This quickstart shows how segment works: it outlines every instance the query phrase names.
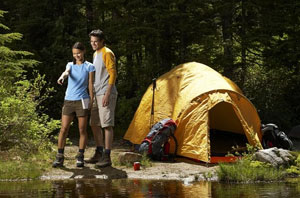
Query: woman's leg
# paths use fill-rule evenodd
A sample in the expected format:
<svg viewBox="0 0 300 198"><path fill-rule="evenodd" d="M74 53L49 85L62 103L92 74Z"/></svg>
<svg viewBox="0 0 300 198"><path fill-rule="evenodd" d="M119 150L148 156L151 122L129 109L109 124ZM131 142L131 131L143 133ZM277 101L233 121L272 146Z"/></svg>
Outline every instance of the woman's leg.
<svg viewBox="0 0 300 198"><path fill-rule="evenodd" d="M61 127L58 139L58 153L57 153L55 161L54 161L52 166L55 167L62 167L64 162L64 149L66 141L66 138L69 130L70 124L72 121L74 117L75 116L62 115L62 120Z"/></svg>
<svg viewBox="0 0 300 198"><path fill-rule="evenodd" d="M79 149L85 149L87 141L87 126L88 116L80 116L82 117L78 117L78 125L80 136L79 145Z"/></svg>
<svg viewBox="0 0 300 198"><path fill-rule="evenodd" d="M78 126L80 135L79 146L79 151L76 157L77 159L76 166L79 167L84 167L84 150L86 146L87 140L87 132L86 127L87 129L87 124L88 116L81 116L79 117L78 118Z"/></svg>
<svg viewBox="0 0 300 198"><path fill-rule="evenodd" d="M58 138L58 149L63 149L65 147L66 139L70 126L71 123L74 117L73 115L69 116L70 115L62 115L62 120L60 132Z"/></svg>

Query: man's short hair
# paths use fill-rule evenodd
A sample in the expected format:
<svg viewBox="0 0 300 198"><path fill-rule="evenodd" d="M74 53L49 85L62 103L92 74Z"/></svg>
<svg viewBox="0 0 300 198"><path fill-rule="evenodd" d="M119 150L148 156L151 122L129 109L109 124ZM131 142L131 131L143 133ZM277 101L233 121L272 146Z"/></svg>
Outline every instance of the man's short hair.
<svg viewBox="0 0 300 198"><path fill-rule="evenodd" d="M101 40L105 40L105 36L103 32L104 31L99 30L101 29L95 29L97 30L93 30L89 33L89 37L93 36L96 37L97 37Z"/></svg>

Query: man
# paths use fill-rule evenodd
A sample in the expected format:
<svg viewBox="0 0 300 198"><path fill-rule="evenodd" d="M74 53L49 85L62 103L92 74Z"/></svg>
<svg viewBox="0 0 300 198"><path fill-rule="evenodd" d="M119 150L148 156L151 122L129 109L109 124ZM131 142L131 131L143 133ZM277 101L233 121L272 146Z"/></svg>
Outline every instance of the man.
<svg viewBox="0 0 300 198"><path fill-rule="evenodd" d="M93 64L96 70L95 75L94 89L96 98L94 106L91 113L91 118L90 123L93 133L95 141L97 146L94 156L86 161L88 163L96 163L95 166L99 168L104 167L111 166L111 159L110 155L112 146L113 138L114 116L117 97L117 90L115 85L117 74L116 66L116 62L114 54L110 49L105 46L105 38L104 34L101 30L97 29L92 31L89 35L91 45L94 51ZM103 152L103 136L101 128L105 129L104 130L105 136L105 148Z"/></svg>

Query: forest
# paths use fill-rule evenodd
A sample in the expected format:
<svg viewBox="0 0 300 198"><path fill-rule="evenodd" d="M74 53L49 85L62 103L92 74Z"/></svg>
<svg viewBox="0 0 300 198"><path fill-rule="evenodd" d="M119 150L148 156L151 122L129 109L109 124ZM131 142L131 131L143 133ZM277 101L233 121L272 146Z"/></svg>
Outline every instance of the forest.
<svg viewBox="0 0 300 198"><path fill-rule="evenodd" d="M36 128L35 136L41 128L50 133L57 132L66 85L60 86L56 82L68 62L72 60L71 46L77 41L83 42L87 48L86 59L91 62L93 52L89 42L88 33L95 28L103 30L108 40L107 45L116 54L118 75L116 86L119 91L116 114L116 129L124 134L145 91L153 80L176 66L183 63L194 61L207 65L234 81L257 109L262 123L274 123L287 132L294 126L300 124L300 70L300 1L292 0L288 1L274 0L233 0L229 1L219 0L118 0L31 0L24 1L10 0L1 0L0 5L0 69L0 102L0 130L15 130L13 125L22 122L18 129L25 128L25 116L36 116L30 120L37 123L31 128ZM18 118L15 122L9 122L17 116L11 114L13 103L16 111L23 115L22 119ZM8 145L8 139L1 138L0 145ZM19 98L19 102L12 103L12 94ZM31 109L28 113L23 113L27 109Z"/></svg>

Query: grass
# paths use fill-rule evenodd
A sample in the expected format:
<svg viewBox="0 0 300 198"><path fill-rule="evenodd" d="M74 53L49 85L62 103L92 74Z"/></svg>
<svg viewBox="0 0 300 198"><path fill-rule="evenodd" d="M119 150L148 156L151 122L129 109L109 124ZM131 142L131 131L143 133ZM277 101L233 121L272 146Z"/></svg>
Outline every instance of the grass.
<svg viewBox="0 0 300 198"><path fill-rule="evenodd" d="M287 177L296 176L300 176L300 157L299 152L290 152L295 158L294 163L287 167L280 167L278 168L274 167L270 164L258 161L253 160L253 155L256 151L254 147L247 145L247 153L242 154L243 157L236 162L228 164L220 163L217 171L218 177L220 181L231 182L244 182L242 183L261 181L277 181L285 179Z"/></svg>
<svg viewBox="0 0 300 198"><path fill-rule="evenodd" d="M237 153L235 154L243 157L237 161L233 163L220 163L217 172L218 177L220 181L231 182L240 182L245 183L249 182L266 181L277 181L285 179L288 176L300 176L300 157L299 153L295 152L290 152L296 159L293 164L288 167L280 167L278 168L274 167L270 164L258 161L253 160L253 156L257 149L253 146L247 145L247 152L240 154Z"/></svg>
<svg viewBox="0 0 300 198"><path fill-rule="evenodd" d="M0 163L0 180L14 180L27 179L25 180L37 179L42 175L45 170L49 169L50 152L40 152L33 154L35 155L30 155L26 154L21 151L9 151L5 152L1 152L0 155L1 158Z"/></svg>
<svg viewBox="0 0 300 198"><path fill-rule="evenodd" d="M256 161L251 161L247 159L241 159L235 163L227 164L219 164L219 168L217 169L217 173L220 181L231 182L242 182L244 183L258 181L275 181L282 180L287 174L286 170L282 168L277 169L268 164Z"/></svg>
<svg viewBox="0 0 300 198"><path fill-rule="evenodd" d="M300 152L293 152L292 154L296 156L295 164L291 166L287 169L287 172L291 175L296 176L300 175L300 154L299 154Z"/></svg>
<svg viewBox="0 0 300 198"><path fill-rule="evenodd" d="M133 163L126 161L124 162L126 163L120 163L119 159L118 161L118 156L116 155L112 155L112 162L113 166L126 166L128 169L128 167L132 167L133 165ZM145 168L150 167L152 166L152 162L150 158L148 157L146 153L144 155L143 153L140 163L141 163L141 167Z"/></svg>
<svg viewBox="0 0 300 198"><path fill-rule="evenodd" d="M3 180L23 179L35 179L41 176L42 172L42 171L39 167L34 164L30 162L21 162L23 161L15 162L16 161L5 162L1 161L0 164L0 179Z"/></svg>
<svg viewBox="0 0 300 198"><path fill-rule="evenodd" d="M148 157L146 153L145 152L142 156L141 162L141 166L145 167L143 168L151 167L152 166L152 162L150 158Z"/></svg>
<svg viewBox="0 0 300 198"><path fill-rule="evenodd" d="M113 155L111 156L112 164L114 167L125 166L128 168L128 167L132 167L134 165L129 162L127 160L125 163L121 163L119 160L117 155Z"/></svg>

